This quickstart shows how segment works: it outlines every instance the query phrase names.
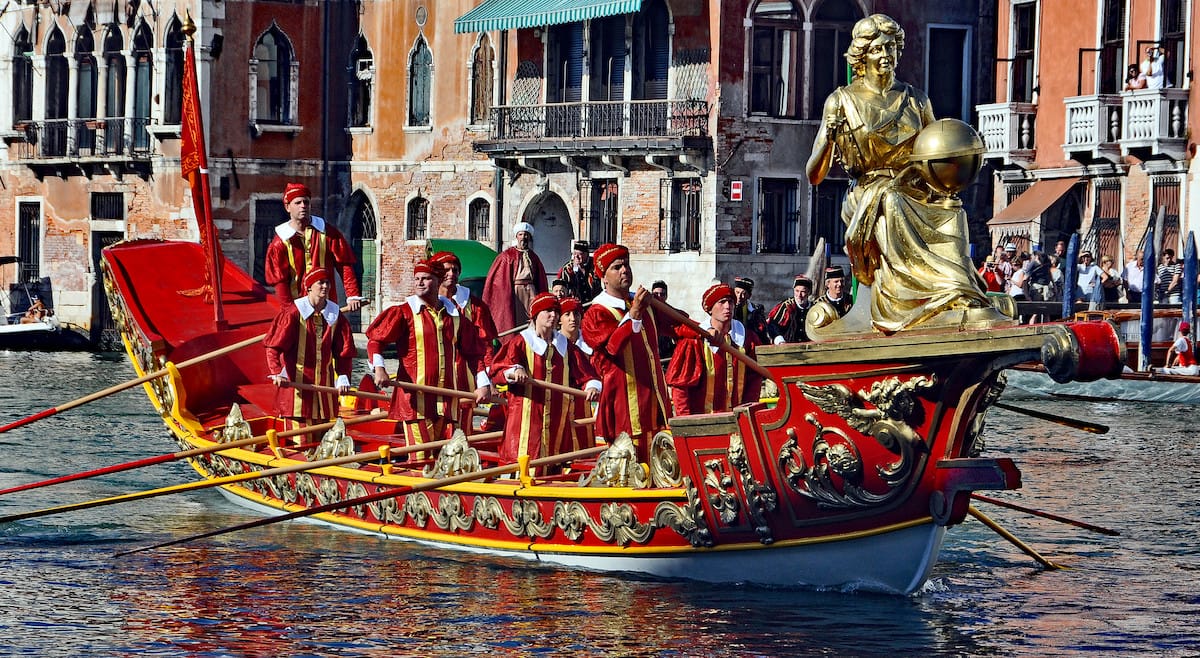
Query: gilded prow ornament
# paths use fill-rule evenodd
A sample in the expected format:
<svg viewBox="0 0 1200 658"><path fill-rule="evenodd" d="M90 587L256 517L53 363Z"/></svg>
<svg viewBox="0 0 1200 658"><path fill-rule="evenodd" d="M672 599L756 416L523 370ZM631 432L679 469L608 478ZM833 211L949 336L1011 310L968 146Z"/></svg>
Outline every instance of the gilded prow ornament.
<svg viewBox="0 0 1200 658"><path fill-rule="evenodd" d="M808 316L808 334L819 341L846 335L935 327L980 328L1012 323L1012 303L992 302L968 255L966 215L956 195L974 180L982 164L983 143L970 125L953 119L935 120L930 101L924 92L895 78L895 68L904 45L904 31L893 18L876 13L855 23L845 56L855 75L850 83L835 90L826 101L806 173L814 186L824 179L836 159L855 181L844 203L841 215L846 225L846 248L859 288L853 308L841 318L829 304L816 303Z"/></svg>

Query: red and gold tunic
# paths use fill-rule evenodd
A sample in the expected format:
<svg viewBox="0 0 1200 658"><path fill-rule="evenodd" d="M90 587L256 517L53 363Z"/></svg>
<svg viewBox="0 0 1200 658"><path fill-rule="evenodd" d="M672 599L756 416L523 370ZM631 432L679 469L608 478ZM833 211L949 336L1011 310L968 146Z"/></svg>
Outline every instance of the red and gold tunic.
<svg viewBox="0 0 1200 658"><path fill-rule="evenodd" d="M329 387L342 383L347 384L356 350L349 322L340 313L336 302L327 302L325 308L318 312L310 304L307 297L302 297L281 308L264 339L268 371L272 375L284 375L294 382ZM305 418L311 420L327 420L336 416L338 411L338 400L335 394L303 391L292 388L280 388L277 394L275 412L281 416Z"/></svg>
<svg viewBox="0 0 1200 658"><path fill-rule="evenodd" d="M396 380L430 386L470 391L488 382L482 366L485 348L473 323L461 315L457 306L449 298L439 297L437 307L429 306L417 296L410 296L402 303L386 309L367 327L368 353L372 367L383 364L382 352L387 345L395 345L400 360ZM417 393L411 396L411 414L399 398L407 393L396 387L393 396L390 417L400 420L454 418L457 400ZM455 363L461 356L468 370L476 374L474 380L461 381Z"/></svg>
<svg viewBox="0 0 1200 658"><path fill-rule="evenodd" d="M485 349L481 370L489 370L496 350L494 344L497 338L497 331L490 310L479 298L471 294L470 289L459 284L452 299L458 307L462 315L468 319L475 325L479 338ZM470 375L465 361L460 357L457 361L459 370L458 375L460 381L465 381Z"/></svg>
<svg viewBox="0 0 1200 658"><path fill-rule="evenodd" d="M579 445L571 421L576 418L576 404L566 394L529 384L519 385L509 383L508 391L507 418L504 437L500 449L501 458L509 462L516 461L522 454L537 458L578 450L587 446ZM531 378L581 389L588 387L600 390L601 384L586 356L561 333L556 332L551 342L545 341L528 327L518 335L506 338L496 355L492 370L494 383L507 383L506 373L519 365Z"/></svg>
<svg viewBox="0 0 1200 658"><path fill-rule="evenodd" d="M708 413L727 410L737 405L759 400L762 378L747 368L745 364L712 345L704 338L689 330L680 330L681 337L665 374L666 383L672 387L672 401L676 415ZM758 344L753 334L749 334L742 323L733 319L730 333L723 338L740 351L752 357ZM711 319L700 326L707 331L712 328Z"/></svg>
<svg viewBox="0 0 1200 658"><path fill-rule="evenodd" d="M594 350L592 362L603 383L596 414L596 435L610 441L625 431L639 444L639 456L643 458L648 447L638 440L642 435L650 435L664 427L669 416L668 393L658 355L658 330L652 309L643 309L641 321L636 322L627 317L628 302L602 291L592 302L582 318L582 337Z"/></svg>
<svg viewBox="0 0 1200 658"><path fill-rule="evenodd" d="M296 232L287 222L275 227L276 234L268 246L264 267L265 281L274 287L278 296L287 301L303 296L307 291L300 289L303 278L309 269L315 267L325 269L330 278L331 285L329 299L337 301L335 289L332 285L336 268L340 270L347 297L356 297L360 295L359 283L353 269L356 258L348 242L336 227L327 224L322 218L314 216L311 220L311 226Z"/></svg>

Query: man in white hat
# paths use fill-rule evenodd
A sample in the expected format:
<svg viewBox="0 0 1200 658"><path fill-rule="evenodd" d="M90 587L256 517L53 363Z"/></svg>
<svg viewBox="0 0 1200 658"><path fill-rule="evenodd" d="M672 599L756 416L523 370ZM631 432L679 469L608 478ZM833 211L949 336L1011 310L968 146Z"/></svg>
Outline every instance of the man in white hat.
<svg viewBox="0 0 1200 658"><path fill-rule="evenodd" d="M516 326L523 326L529 322L528 309L534 297L541 292L547 292L547 278L543 264L532 249L534 229L530 223L520 222L513 227L514 238L513 245L500 253L491 266L484 286L483 301L491 310L496 329L501 333Z"/></svg>

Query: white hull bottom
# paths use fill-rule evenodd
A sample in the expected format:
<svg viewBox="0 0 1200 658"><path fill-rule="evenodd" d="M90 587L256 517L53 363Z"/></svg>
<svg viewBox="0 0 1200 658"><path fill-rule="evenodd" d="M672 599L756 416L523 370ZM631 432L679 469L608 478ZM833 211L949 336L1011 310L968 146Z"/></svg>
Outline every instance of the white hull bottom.
<svg viewBox="0 0 1200 658"><path fill-rule="evenodd" d="M687 553L638 554L627 556L568 553L534 550L515 551L409 538L387 533L373 532L308 517L303 520L355 532L411 542L444 549L522 560L539 564L598 571L632 573L673 580L682 579L716 583L744 583L775 587L797 587L846 591L874 591L907 595L919 589L927 579L938 558L946 527L928 523L860 538L790 546L772 546L743 550L698 549ZM280 511L253 501L220 487L221 494L236 504L270 515L278 515Z"/></svg>
<svg viewBox="0 0 1200 658"><path fill-rule="evenodd" d="M1070 382L1062 385L1054 381L1045 373L1020 370L1006 370L1008 386L1030 393L1044 396L1081 398L1097 400L1113 400L1193 404L1200 403L1200 377L1194 383L1175 381L1153 380L1105 379L1089 382Z"/></svg>

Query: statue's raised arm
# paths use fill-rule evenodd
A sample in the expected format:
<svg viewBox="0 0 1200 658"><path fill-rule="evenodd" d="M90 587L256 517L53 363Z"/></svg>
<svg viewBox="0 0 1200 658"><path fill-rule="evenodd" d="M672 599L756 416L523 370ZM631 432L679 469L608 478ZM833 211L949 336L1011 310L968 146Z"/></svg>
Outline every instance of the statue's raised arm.
<svg viewBox="0 0 1200 658"><path fill-rule="evenodd" d="M972 182L982 163L982 141L969 125L949 118L936 122L926 93L895 78L895 69L904 44L904 30L889 16L874 14L855 23L846 58L855 76L848 85L835 89L825 103L821 122L807 166L809 182L819 184L829 172L835 159L855 182L843 206L842 217L847 226L845 242L853 273L861 285L854 306L844 318L817 304L809 319L818 339L879 331L889 333L919 326L988 326L1009 321L990 301L968 255L966 215L956 194Z"/></svg>

